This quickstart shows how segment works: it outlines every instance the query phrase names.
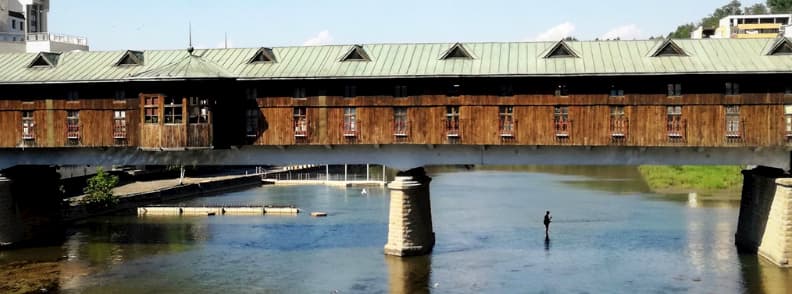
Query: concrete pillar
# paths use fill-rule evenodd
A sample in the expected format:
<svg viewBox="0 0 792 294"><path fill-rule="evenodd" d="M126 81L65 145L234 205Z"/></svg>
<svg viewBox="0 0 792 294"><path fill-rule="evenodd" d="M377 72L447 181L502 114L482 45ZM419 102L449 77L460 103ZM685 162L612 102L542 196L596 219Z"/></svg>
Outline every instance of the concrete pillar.
<svg viewBox="0 0 792 294"><path fill-rule="evenodd" d="M430 193L429 184L431 180L421 168L398 174L395 180L388 185L390 192L389 226L387 243L384 247L385 255L404 256L416 256L429 254L433 248L435 241L431 216Z"/></svg>
<svg viewBox="0 0 792 294"><path fill-rule="evenodd" d="M24 239L23 227L19 217L17 206L11 193L11 181L4 177L0 176L0 246L10 245L15 243Z"/></svg>
<svg viewBox="0 0 792 294"><path fill-rule="evenodd" d="M757 253L779 266L788 268L792 259L792 179L781 170L764 167L758 167L752 170L743 171L744 181L742 193L740 213L737 231L735 235L735 242L740 252Z"/></svg>

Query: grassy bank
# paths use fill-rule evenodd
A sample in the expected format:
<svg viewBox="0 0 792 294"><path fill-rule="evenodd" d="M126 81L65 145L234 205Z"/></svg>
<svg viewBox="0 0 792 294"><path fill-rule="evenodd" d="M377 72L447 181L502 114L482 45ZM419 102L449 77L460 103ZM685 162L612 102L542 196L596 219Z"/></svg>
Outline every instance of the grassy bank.
<svg viewBox="0 0 792 294"><path fill-rule="evenodd" d="M662 192L685 193L694 191L700 193L714 193L724 191L740 191L742 183L742 167L738 166L640 166L639 171L646 182L653 191Z"/></svg>

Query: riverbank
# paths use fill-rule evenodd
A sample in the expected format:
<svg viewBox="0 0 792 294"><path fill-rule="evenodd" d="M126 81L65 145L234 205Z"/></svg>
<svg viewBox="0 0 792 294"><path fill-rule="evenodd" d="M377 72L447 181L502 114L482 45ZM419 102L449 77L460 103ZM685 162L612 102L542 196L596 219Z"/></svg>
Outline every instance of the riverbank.
<svg viewBox="0 0 792 294"><path fill-rule="evenodd" d="M693 192L706 196L731 198L740 193L743 179L741 174L742 166L640 166L638 169L641 176L654 193L667 194L685 194Z"/></svg>
<svg viewBox="0 0 792 294"><path fill-rule="evenodd" d="M185 177L180 184L179 179L170 179L135 182L117 187L112 190L119 198L119 203L115 207L101 210L92 209L81 203L83 196L69 198L67 207L63 210L63 222L70 222L96 216L127 211L134 215L137 207L153 204L216 193L258 186L262 185L261 174L251 175L229 175L198 177Z"/></svg>

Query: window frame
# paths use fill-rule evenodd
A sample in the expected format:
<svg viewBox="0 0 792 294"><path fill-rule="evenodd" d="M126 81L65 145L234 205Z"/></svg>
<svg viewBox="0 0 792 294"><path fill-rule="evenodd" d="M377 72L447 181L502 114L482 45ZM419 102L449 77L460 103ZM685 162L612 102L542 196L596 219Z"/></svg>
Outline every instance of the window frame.
<svg viewBox="0 0 792 294"><path fill-rule="evenodd" d="M184 100L180 97L170 97L166 96L164 100L163 107L163 123L166 125L177 125L184 124L185 121L183 116L184 104L183 106ZM178 104L175 103L178 102Z"/></svg>
<svg viewBox="0 0 792 294"><path fill-rule="evenodd" d="M308 122L307 109L306 107L293 107L293 117L294 137L307 137L309 128Z"/></svg>
<svg viewBox="0 0 792 294"><path fill-rule="evenodd" d="M668 83L667 86L667 97L681 97L682 95L682 84L680 83Z"/></svg>
<svg viewBox="0 0 792 294"><path fill-rule="evenodd" d="M158 124L161 122L160 117L160 100L161 96L143 96L143 106L144 124Z"/></svg>

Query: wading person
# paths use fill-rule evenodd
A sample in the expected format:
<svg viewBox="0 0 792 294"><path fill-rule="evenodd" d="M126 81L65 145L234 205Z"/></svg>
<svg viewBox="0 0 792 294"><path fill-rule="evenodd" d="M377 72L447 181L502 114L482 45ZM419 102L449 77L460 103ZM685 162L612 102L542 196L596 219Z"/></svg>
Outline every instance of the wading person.
<svg viewBox="0 0 792 294"><path fill-rule="evenodd" d="M550 216L550 211L547 211L545 216L544 217L544 221L543 221L545 228L546 241L547 240L549 240L549 226L551 222L552 218L551 214Z"/></svg>

